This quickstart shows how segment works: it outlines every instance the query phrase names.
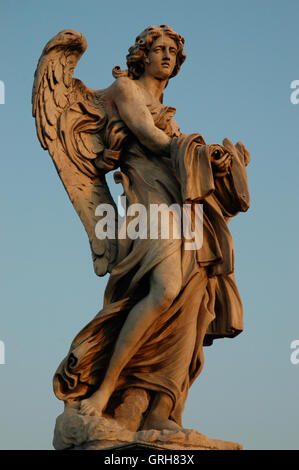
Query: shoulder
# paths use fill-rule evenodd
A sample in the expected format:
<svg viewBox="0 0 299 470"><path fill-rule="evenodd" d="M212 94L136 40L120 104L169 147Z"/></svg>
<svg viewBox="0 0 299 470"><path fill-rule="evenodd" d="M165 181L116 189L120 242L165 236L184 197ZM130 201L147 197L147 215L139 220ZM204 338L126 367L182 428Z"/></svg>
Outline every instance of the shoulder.
<svg viewBox="0 0 299 470"><path fill-rule="evenodd" d="M136 99L141 96L140 90L135 80L133 80L127 77L119 77L114 81L110 87L110 91L114 99L131 99L136 98Z"/></svg>

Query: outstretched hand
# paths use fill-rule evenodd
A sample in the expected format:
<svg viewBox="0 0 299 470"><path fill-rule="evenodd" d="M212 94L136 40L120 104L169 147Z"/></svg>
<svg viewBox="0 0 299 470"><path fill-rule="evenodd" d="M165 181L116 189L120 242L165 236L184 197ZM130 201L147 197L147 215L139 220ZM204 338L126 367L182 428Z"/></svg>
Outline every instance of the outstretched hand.
<svg viewBox="0 0 299 470"><path fill-rule="evenodd" d="M232 157L225 147L219 145L213 144L211 146L210 144L210 149L211 161L214 174L215 177L221 177L225 176L228 172L231 165Z"/></svg>

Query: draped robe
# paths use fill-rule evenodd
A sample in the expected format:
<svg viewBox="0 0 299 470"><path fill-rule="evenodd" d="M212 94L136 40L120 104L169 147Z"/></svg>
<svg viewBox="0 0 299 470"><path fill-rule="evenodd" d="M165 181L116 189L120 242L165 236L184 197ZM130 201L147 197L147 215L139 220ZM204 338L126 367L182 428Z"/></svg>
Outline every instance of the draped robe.
<svg viewBox="0 0 299 470"><path fill-rule="evenodd" d="M218 178L214 176L211 160L211 150L200 134L182 135L173 119L175 108L150 106L155 125L171 136L170 159L152 154L134 138L130 139L123 152L115 180L123 184L125 196L129 204L140 203L149 211L150 204L178 204L203 205L203 245L193 250L184 250L184 238L155 239L149 238L132 240L127 238L119 240L118 259L112 271L105 291L103 308L96 316L75 338L66 357L59 366L54 377L54 390L57 397L67 402L78 401L91 395L101 384L117 338L131 308L148 294L150 274L160 262L176 251L180 252L182 281L181 291L169 308L157 318L136 345L135 352L125 365L119 377L115 392L132 387L140 387L151 392L163 392L170 395L173 405L170 417L180 425L183 410L189 388L202 369L204 360L203 346L212 344L216 338L237 336L243 329L243 308L234 277L234 254L233 241L227 225L230 218L249 207L249 198L244 155L240 149L229 143L232 163L227 175Z"/></svg>

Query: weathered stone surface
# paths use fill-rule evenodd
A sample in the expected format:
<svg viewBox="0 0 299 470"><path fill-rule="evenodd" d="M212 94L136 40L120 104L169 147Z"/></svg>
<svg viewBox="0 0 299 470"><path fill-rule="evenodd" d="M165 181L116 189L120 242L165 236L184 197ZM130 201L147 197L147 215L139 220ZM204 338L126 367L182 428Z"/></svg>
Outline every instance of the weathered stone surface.
<svg viewBox="0 0 299 470"><path fill-rule="evenodd" d="M67 409L57 418L53 443L55 449L60 450L71 448L75 449L90 450L96 450L114 448L128 444L133 447L139 445L150 445L157 449L182 450L241 450L242 446L237 443L224 441L216 439L212 439L194 430L183 429L180 431L163 430L165 431L152 430L140 431L135 432L129 431L121 426L114 420L101 417L94 417L81 415L74 409Z"/></svg>
<svg viewBox="0 0 299 470"><path fill-rule="evenodd" d="M60 31L44 48L35 73L32 102L38 137L43 148L49 152L64 186L87 232L96 274L100 276L111 273L105 292L104 307L75 337L66 356L58 367L53 380L55 395L67 405L65 413L58 418L54 438L55 447L114 445L123 442L146 441L175 447L210 448L235 445L211 440L197 432L182 429L182 416L189 389L201 372L204 362L204 347L212 344L215 339L236 336L243 330L243 308L234 277L234 247L228 224L230 218L249 208L249 195L246 170L251 155L240 141L234 145L227 137L219 144L207 144L200 133L183 134L174 118L176 110L163 104L164 93L170 79L176 76L185 60L184 38L167 25L149 26L138 35L127 56L127 70L113 69L114 81L106 89L92 90L73 77L74 68L87 47L87 41L82 34L72 30ZM127 214L118 230L118 212L106 181L106 174L115 169L114 180L123 185Z"/></svg>
<svg viewBox="0 0 299 470"><path fill-rule="evenodd" d="M117 407L115 409L113 417L119 425L130 431L137 431L143 423L143 416L148 407L149 403L149 395L144 389L132 388L128 388L124 393L122 398L123 400L121 404Z"/></svg>

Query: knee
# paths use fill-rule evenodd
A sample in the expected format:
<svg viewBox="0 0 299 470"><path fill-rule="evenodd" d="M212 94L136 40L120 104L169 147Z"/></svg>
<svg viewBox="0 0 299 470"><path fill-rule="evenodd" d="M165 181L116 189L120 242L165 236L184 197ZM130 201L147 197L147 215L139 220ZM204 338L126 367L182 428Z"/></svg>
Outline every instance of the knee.
<svg viewBox="0 0 299 470"><path fill-rule="evenodd" d="M154 300L156 309L160 312L168 309L172 304L176 298L179 294L181 287L181 283L177 281L171 281L165 285L161 285L155 289L154 294Z"/></svg>

